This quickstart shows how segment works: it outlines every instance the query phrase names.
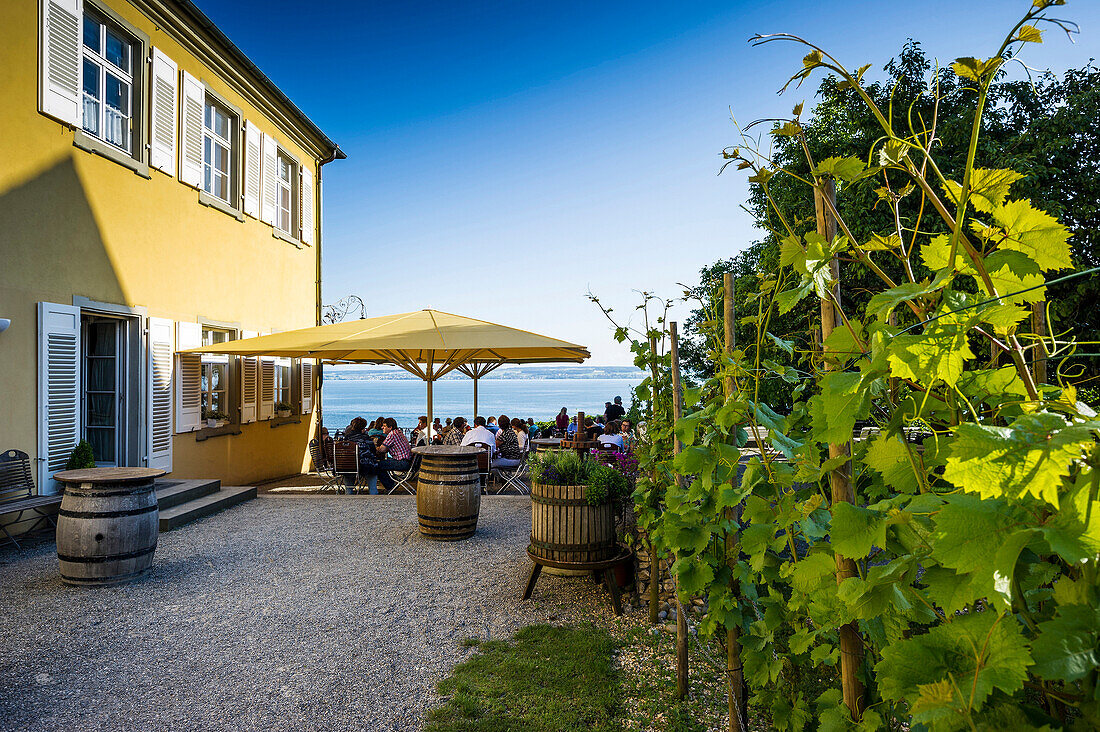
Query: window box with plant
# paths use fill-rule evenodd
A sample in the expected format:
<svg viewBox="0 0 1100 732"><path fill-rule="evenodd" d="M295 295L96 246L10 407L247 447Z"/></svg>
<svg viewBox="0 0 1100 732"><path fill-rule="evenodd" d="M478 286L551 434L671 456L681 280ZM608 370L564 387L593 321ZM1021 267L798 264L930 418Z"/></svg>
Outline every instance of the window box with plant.
<svg viewBox="0 0 1100 732"><path fill-rule="evenodd" d="M213 409L205 409L203 412L203 419L205 420L207 428L215 428L225 426L228 422L229 417L226 413Z"/></svg>
<svg viewBox="0 0 1100 732"><path fill-rule="evenodd" d="M630 495L632 489L627 476L615 468L583 457L571 450L535 453L530 459L532 510L532 525L530 553L548 561L566 564L599 562L611 559L619 553L615 531L616 508L621 499Z"/></svg>
<svg viewBox="0 0 1100 732"><path fill-rule="evenodd" d="M280 401L275 404L275 408L276 416L282 418L290 417L292 413L292 407L288 402Z"/></svg>

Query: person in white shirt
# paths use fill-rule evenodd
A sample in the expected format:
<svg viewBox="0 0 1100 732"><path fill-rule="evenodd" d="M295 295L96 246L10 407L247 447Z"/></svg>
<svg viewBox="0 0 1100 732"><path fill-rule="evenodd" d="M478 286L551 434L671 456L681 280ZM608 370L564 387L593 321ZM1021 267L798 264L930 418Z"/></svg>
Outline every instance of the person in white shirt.
<svg viewBox="0 0 1100 732"><path fill-rule="evenodd" d="M612 421L606 425L604 433L597 438L601 447L613 447L622 452L624 446L621 431L621 427L619 421Z"/></svg>
<svg viewBox="0 0 1100 732"><path fill-rule="evenodd" d="M465 434L461 443L463 445L471 445L476 442L483 443L489 445L494 454L496 450L494 433L486 428L486 419L480 415L474 418L474 427Z"/></svg>

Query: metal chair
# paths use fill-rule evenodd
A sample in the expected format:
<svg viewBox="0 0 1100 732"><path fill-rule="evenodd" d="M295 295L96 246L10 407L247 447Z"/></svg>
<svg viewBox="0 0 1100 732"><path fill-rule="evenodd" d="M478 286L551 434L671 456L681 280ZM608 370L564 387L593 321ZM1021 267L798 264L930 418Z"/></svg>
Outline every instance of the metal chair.
<svg viewBox="0 0 1100 732"><path fill-rule="evenodd" d="M362 482L359 472L359 444L353 441L334 441L333 446L333 472L337 479L342 481L341 486L347 485L347 479L351 479L351 485L357 488L361 486Z"/></svg>
<svg viewBox="0 0 1100 732"><path fill-rule="evenodd" d="M416 481L421 458L420 454L413 454L409 468L404 474L395 474L392 476L395 480L394 486L386 493L391 495L400 490L412 495L416 495Z"/></svg>
<svg viewBox="0 0 1100 732"><path fill-rule="evenodd" d="M524 480L528 473L528 451L524 449L518 465L514 467L493 467L490 472L502 482L496 493L498 494L510 488L514 488L519 495L530 494L530 487Z"/></svg>
<svg viewBox="0 0 1100 732"><path fill-rule="evenodd" d="M342 489L344 485L342 479L334 470L333 461L330 456L325 455L321 441L314 439L309 442L309 452L314 470L317 474L325 479L325 483L317 487L314 492L322 492L330 489L335 490Z"/></svg>
<svg viewBox="0 0 1100 732"><path fill-rule="evenodd" d="M493 447L488 444L481 442L474 442L470 445L478 448L479 452L477 456L479 476L483 493L487 490L488 484L492 471L492 457Z"/></svg>

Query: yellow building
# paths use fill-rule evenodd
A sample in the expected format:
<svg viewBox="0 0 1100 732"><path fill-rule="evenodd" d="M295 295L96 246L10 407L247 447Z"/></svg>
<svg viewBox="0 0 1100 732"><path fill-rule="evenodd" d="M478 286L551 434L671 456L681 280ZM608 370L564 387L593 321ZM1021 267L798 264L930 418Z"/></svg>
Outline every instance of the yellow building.
<svg viewBox="0 0 1100 732"><path fill-rule="evenodd" d="M316 388L313 364L277 360L175 355L178 350L248 335L316 325L320 314L321 165L344 156L341 151L188 0L21 0L0 3L0 99L0 292L0 342L0 452L13 448L30 453L39 493L57 491L51 475L64 466L78 440L88 440L100 465L162 467L178 478L217 478L228 484L245 484L301 471L313 417Z"/></svg>

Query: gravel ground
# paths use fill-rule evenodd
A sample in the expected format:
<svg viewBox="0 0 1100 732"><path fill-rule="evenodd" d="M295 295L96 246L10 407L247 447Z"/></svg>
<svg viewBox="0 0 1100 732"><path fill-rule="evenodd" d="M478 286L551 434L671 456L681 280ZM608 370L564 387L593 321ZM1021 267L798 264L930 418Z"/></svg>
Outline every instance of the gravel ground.
<svg viewBox="0 0 1100 732"><path fill-rule="evenodd" d="M419 727L424 710L440 702L433 688L454 666L472 654L458 643L467 637L502 639L529 623L610 616L608 595L588 579L542 575L532 601L519 600L531 565L525 553L530 526L530 502L528 497L490 496L483 498L478 530L472 539L451 544L423 539L417 530L414 496L263 496L161 536L152 570L135 582L117 587L70 587L60 582L53 542L0 550L0 607L5 615L0 631L0 730L407 730Z"/></svg>

